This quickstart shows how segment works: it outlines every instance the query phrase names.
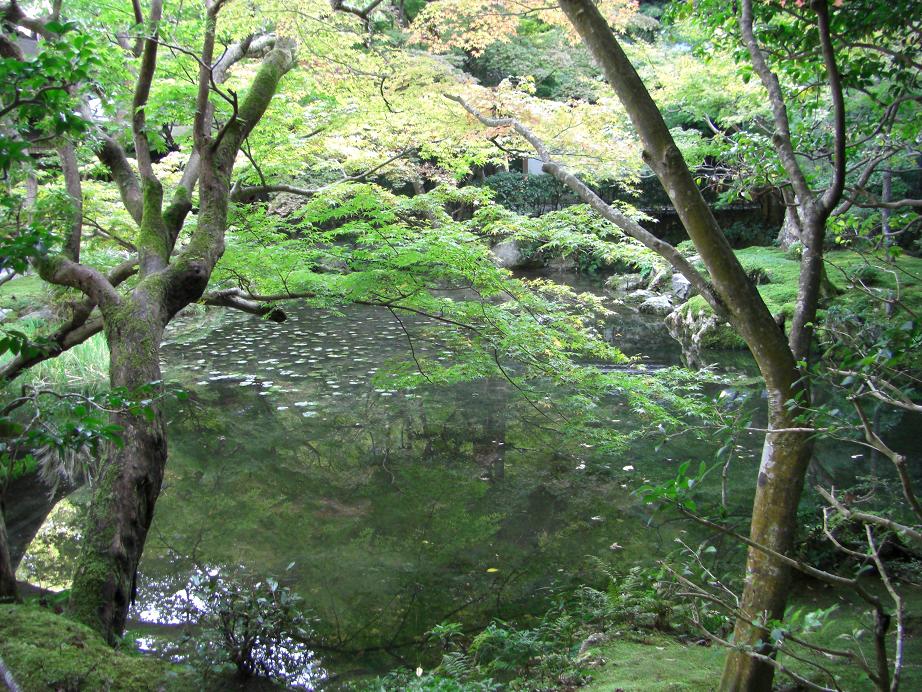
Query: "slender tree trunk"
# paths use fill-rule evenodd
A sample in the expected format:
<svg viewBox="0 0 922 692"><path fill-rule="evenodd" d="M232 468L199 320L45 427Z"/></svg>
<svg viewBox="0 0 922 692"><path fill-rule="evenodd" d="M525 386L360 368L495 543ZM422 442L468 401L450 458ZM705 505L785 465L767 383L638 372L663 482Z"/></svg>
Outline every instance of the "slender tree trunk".
<svg viewBox="0 0 922 692"><path fill-rule="evenodd" d="M798 417L810 401L797 362L808 350L811 332L808 326L800 323L789 345L736 258L699 191L654 101L592 0L558 0L561 7L585 41L626 110L644 146L644 161L657 175L708 270L717 294L726 307L733 324L746 342L760 370L768 392L769 429L783 431L766 433L752 513L750 536L754 542L783 554L790 552L796 527L796 514L813 446L807 434L787 431L800 425ZM788 596L790 569L763 551L751 549L748 556L741 608L748 619L760 622L782 617ZM766 630L746 624L741 617L736 626L735 642L741 648L730 651L719 689L726 691L770 691L774 668L747 655L744 650L768 639ZM800 289L799 321L814 320L820 273L816 265L822 258L821 223L815 215L806 219L805 252ZM788 402L796 398L801 404L789 409Z"/></svg>
<svg viewBox="0 0 922 692"><path fill-rule="evenodd" d="M814 445L804 433L768 433L765 439L752 512L750 539L781 554L791 554L796 528L796 515ZM763 623L783 617L789 593L790 569L761 550L750 548L748 552L744 586L740 607L745 619ZM724 692L770 692L775 669L771 665L754 659L743 650L735 649L728 653L719 689ZM769 410L769 429L784 429L801 425L795 419L796 411L790 411L785 404L797 390L792 379L790 391L770 393ZM744 647L754 647L758 641L768 641L767 630L752 626L741 617L736 623L733 642ZM771 655L771 647L763 646L760 653Z"/></svg>
<svg viewBox="0 0 922 692"><path fill-rule="evenodd" d="M884 248L888 249L892 242L891 233L891 211L888 207L881 208L881 228ZM881 201L887 203L891 201L892 197L892 170L888 165L882 172L882 184Z"/></svg>
<svg viewBox="0 0 922 692"><path fill-rule="evenodd" d="M111 449L95 489L85 527L82 546L72 586L69 608L73 616L101 633L109 643L114 643L123 632L128 610L135 597L137 570L161 485L167 456L165 429L159 405L155 401L142 413L119 412L112 416L112 422L120 426L121 444ZM127 396L134 396L138 389L160 381L159 349L163 328L157 306L148 305L137 298L132 298L114 314L107 315L106 335L110 350L110 380L112 388L123 390Z"/></svg>
<svg viewBox="0 0 922 692"><path fill-rule="evenodd" d="M15 576L15 572L12 563L4 517L4 512L2 499L0 499L0 603L18 600L18 593Z"/></svg>

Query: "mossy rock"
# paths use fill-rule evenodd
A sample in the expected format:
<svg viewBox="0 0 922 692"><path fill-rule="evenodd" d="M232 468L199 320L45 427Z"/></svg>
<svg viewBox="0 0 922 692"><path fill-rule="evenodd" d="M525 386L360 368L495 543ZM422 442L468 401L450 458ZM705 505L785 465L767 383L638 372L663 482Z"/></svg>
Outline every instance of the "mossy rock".
<svg viewBox="0 0 922 692"><path fill-rule="evenodd" d="M44 690L121 690L127 692L157 690L194 690L199 688L197 676L187 670L158 659L136 653L127 653L110 648L94 631L46 608L30 605L2 605L0 609L0 654L24 692Z"/></svg>

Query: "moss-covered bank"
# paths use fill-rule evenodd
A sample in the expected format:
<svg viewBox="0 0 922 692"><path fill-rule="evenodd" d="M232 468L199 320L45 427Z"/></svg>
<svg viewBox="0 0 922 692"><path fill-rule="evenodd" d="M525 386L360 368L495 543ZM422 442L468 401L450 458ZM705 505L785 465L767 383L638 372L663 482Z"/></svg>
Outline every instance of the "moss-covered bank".
<svg viewBox="0 0 922 692"><path fill-rule="evenodd" d="M827 276L834 287L840 291L840 295L823 302L819 315L822 320L824 310L834 305L853 308L857 310L877 307L875 299L863 291L850 288L853 280L858 278L871 292L884 297L899 291L899 296L909 306L922 304L922 259L906 256L897 259L892 269L885 267L882 258L870 259L865 255L846 250L837 250L826 253ZM782 317L789 323L796 305L800 267L799 258L773 247L750 247L735 252L743 267L756 282L760 293L771 313ZM745 349L744 342L729 325L724 324L707 330L701 340L701 347L708 349ZM712 315L711 309L700 296L694 296L679 308L682 315Z"/></svg>
<svg viewBox="0 0 922 692"><path fill-rule="evenodd" d="M114 650L90 629L42 607L31 605L2 605L0 609L0 654L24 692L44 690L121 690L126 692L156 690L199 690L196 676L184 669L145 655Z"/></svg>

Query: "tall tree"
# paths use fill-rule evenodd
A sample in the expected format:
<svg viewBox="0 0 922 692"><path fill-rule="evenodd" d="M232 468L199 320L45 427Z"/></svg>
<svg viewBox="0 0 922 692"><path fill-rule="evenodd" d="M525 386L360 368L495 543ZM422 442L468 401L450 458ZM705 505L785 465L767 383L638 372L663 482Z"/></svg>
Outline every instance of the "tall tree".
<svg viewBox="0 0 922 692"><path fill-rule="evenodd" d="M99 133L98 156L117 183L124 207L138 226L135 258L108 276L79 260L83 217L76 213L65 247L58 255L39 255L33 261L45 281L81 291L86 300L75 309L74 319L86 324L93 309L98 307L110 354L110 386L132 392L161 382L159 350L164 328L179 310L200 298L223 251L233 168L242 143L259 122L279 86L281 79L295 64L295 42L277 35L251 36L227 48L219 57L215 53L217 21L225 0L206 0L204 16L204 40L196 58L199 64L193 126L195 147L170 201L165 201L164 185L154 171L147 110L161 43L162 0L152 0L138 45L139 62L131 106L130 129L138 171L136 175L119 141L118 122L105 123ZM112 447L90 503L84 541L71 592L70 611L113 642L121 633L134 592L137 568L160 489L167 455L166 435L161 411L155 403L149 414L125 412L113 413L113 422L121 427L121 444ZM262 55L262 64L241 100L218 87L229 66L245 57ZM65 141L59 148L68 193L78 207L81 197L81 180L73 156L73 144ZM48 20L29 17L13 2L4 10L7 24L41 33ZM218 96L231 102L232 110L216 128L217 111L213 99ZM185 221L193 207L193 189L199 185L197 223L184 235ZM116 287L136 271L139 278L130 291L122 293Z"/></svg>
<svg viewBox="0 0 922 692"><path fill-rule="evenodd" d="M827 222L846 190L846 119L842 80L836 58L828 3L819 0L799 9L800 32L812 37L818 57L817 75L826 84L830 130L827 174L817 176L814 165L807 171L793 138L788 113L788 96L770 68L755 35L752 0L743 0L739 28L754 68L769 95L775 132L771 142L788 178L802 231L803 250L798 298L789 336L779 329L754 285L740 265L708 207L657 106L602 13L592 0L560 0L560 5L598 63L629 116L643 146L643 159L662 182L708 273L704 278L671 247L620 215L554 160L542 141L517 119L488 117L458 98L465 108L490 127L511 127L532 144L548 171L570 187L601 214L668 260L698 288L717 314L729 321L746 341L767 386L769 431L765 438L751 520L750 538L755 547L749 550L744 592L734 640L739 646L729 654L720 688L728 690L770 690L773 672L765 631L755 623L782 618L788 594L789 568L774 556L790 552L796 527L795 517L813 445L804 420L810 404L810 385L800 364L810 356L823 272L823 247ZM865 162L865 172L892 156L891 152ZM861 198L866 177L857 179L851 200ZM893 103L909 100L901 91ZM809 181L818 179L826 184L818 188ZM891 122L896 109L888 109Z"/></svg>

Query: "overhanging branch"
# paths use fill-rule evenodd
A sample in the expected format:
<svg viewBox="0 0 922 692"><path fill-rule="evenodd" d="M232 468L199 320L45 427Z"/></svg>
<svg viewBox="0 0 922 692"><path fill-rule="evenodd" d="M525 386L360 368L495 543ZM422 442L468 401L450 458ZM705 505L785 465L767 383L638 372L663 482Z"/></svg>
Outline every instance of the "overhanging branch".
<svg viewBox="0 0 922 692"><path fill-rule="evenodd" d="M534 132L514 118L494 118L486 116L459 96L444 94L446 98L457 103L480 122L489 127L510 127L531 145L543 164L542 169L572 190L587 204L601 216L615 225L627 235L637 240L670 263L674 269L684 276L705 299L717 315L724 319L729 319L726 310L706 278L691 265L688 261L675 247L646 230L638 223L608 204L560 163L552 158L543 141Z"/></svg>

